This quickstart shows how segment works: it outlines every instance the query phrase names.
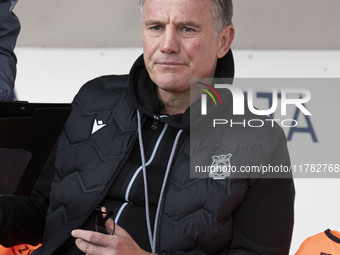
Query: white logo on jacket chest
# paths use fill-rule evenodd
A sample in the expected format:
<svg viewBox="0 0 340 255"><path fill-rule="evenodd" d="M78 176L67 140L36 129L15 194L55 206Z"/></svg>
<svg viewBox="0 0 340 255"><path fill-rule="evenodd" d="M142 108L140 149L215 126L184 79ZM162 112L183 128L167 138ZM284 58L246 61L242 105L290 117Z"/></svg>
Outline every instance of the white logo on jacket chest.
<svg viewBox="0 0 340 255"><path fill-rule="evenodd" d="M218 156L216 155L212 157L213 161L211 167L212 168L209 174L209 176L215 180L223 180L230 176L230 170L231 166L230 159L232 155L230 153L226 155L220 155Z"/></svg>
<svg viewBox="0 0 340 255"><path fill-rule="evenodd" d="M90 134L93 134L102 128L106 126L106 124L104 124L102 120L99 120L95 119L94 122L92 130L92 133Z"/></svg>

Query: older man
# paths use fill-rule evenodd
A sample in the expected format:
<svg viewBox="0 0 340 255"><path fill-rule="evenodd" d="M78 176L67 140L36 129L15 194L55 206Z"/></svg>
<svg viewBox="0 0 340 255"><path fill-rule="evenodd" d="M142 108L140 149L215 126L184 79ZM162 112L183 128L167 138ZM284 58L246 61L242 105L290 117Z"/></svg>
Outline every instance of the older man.
<svg viewBox="0 0 340 255"><path fill-rule="evenodd" d="M190 82L191 78L232 77L234 72L232 55L229 49L234 37L234 29L231 22L232 12L232 0L147 0L141 2L143 45L144 54L136 60L129 75L100 77L85 84L74 100L72 112L59 141L56 163L56 172L48 196L49 186L54 171L47 164L29 196L24 198L0 198L0 209L1 241L11 243L17 240L39 242L43 234L43 245L33 254L144 254L148 253L167 254L288 254L293 222L294 187L291 179L251 179L244 178L220 180L190 178L189 168L190 100ZM225 135L235 137L225 144L239 153L241 160L251 162L253 158L264 163L289 164L289 158L282 129L274 128L269 133L267 129L257 129L256 133L240 131L238 137L231 131ZM109 235L97 232L93 223L97 217L94 213L98 207L102 208L103 218L110 227ZM111 211L112 218L106 217L105 211ZM114 234L112 228L113 219L116 224ZM220 141L226 141L222 134Z"/></svg>

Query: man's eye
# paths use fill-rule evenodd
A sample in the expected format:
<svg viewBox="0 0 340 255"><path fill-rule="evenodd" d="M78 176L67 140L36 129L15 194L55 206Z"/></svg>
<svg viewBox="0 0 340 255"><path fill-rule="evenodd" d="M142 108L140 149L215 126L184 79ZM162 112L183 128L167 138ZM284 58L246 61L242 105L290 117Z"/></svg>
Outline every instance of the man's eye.
<svg viewBox="0 0 340 255"><path fill-rule="evenodd" d="M196 31L195 30L189 27L183 27L181 30L184 32L188 33L192 32Z"/></svg>
<svg viewBox="0 0 340 255"><path fill-rule="evenodd" d="M148 29L150 30L153 31L159 31L163 28L159 25L154 25L156 26L152 26Z"/></svg>

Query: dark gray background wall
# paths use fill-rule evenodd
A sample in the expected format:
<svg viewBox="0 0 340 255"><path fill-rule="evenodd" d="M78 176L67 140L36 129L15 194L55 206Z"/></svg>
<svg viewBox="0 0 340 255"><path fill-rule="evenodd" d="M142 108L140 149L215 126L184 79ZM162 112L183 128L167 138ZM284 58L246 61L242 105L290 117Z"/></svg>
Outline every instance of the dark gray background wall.
<svg viewBox="0 0 340 255"><path fill-rule="evenodd" d="M20 19L22 24L22 31L18 41L18 46L72 47L141 47L138 7L138 0L20 0L14 11ZM234 0L235 12L234 19L237 35L233 48L246 49L340 49L340 0Z"/></svg>

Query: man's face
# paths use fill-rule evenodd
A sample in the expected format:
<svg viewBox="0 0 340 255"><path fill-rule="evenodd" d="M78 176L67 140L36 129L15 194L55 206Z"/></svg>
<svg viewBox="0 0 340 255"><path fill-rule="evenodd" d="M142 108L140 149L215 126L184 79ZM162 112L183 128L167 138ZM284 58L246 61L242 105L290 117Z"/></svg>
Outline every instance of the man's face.
<svg viewBox="0 0 340 255"><path fill-rule="evenodd" d="M151 78L158 88L165 91L179 93L188 91L190 87L190 78L198 78L213 77L215 71L218 54L218 37L214 33L212 14L212 0L145 0L142 22L142 27L144 58L146 67Z"/></svg>

